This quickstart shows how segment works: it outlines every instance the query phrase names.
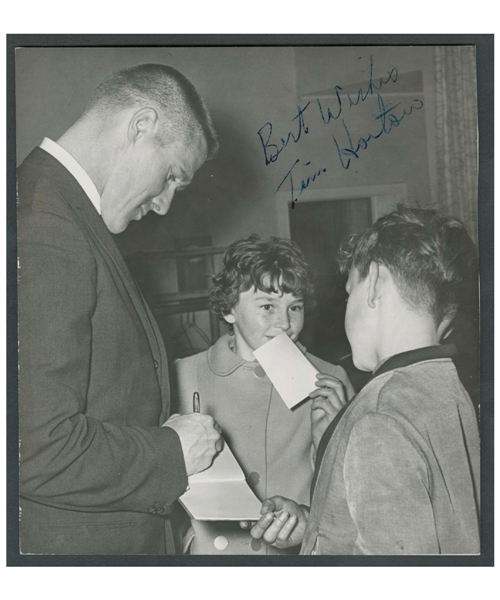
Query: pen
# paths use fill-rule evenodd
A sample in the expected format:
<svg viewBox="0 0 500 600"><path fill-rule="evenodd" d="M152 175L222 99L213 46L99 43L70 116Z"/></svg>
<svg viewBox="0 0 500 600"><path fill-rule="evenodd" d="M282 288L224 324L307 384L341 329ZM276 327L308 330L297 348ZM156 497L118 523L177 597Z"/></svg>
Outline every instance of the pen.
<svg viewBox="0 0 500 600"><path fill-rule="evenodd" d="M200 411L200 401L199 394L198 392L194 392L193 397L193 412L195 413L199 413Z"/></svg>

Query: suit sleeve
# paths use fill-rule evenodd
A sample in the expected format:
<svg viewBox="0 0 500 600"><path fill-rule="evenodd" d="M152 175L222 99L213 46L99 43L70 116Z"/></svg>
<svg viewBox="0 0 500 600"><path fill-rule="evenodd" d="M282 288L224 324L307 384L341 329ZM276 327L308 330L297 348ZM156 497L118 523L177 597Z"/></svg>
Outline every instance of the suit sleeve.
<svg viewBox="0 0 500 600"><path fill-rule="evenodd" d="M70 220L48 213L33 213L19 222L19 396L20 418L20 495L51 505L82 510L132 510L142 512L164 512L186 488L187 481L180 440L171 428L121 426L105 415L100 420L86 415L87 393L91 380L92 316L98 301L98 284L95 260L84 235Z"/></svg>
<svg viewBox="0 0 500 600"><path fill-rule="evenodd" d="M344 463L344 476L348 506L358 532L354 554L394 555L399 554L439 554L439 546L435 528L433 511L429 496L429 482L426 462L401 424L388 415L370 412L357 422L351 432Z"/></svg>

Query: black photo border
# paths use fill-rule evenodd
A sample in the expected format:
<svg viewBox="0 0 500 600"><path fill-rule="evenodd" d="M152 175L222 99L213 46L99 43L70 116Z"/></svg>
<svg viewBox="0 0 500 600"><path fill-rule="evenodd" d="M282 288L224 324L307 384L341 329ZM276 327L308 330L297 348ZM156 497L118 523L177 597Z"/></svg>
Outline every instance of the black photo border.
<svg viewBox="0 0 500 600"><path fill-rule="evenodd" d="M350 34L328 35L309 34L243 35L229 34L161 35L139 34L31 35L6 35L7 60L7 313L7 566L493 566L494 562L494 352L493 335L494 313L494 132L494 35L444 34L386 34L354 35ZM470 556L264 556L74 555L23 555L19 553L18 462L18 422L17 291L16 163L15 51L16 47L115 47L198 46L363 46L404 45L425 46L448 45L472 45L476 47L478 99L479 153L478 215L480 282L480 341L481 531L481 554Z"/></svg>

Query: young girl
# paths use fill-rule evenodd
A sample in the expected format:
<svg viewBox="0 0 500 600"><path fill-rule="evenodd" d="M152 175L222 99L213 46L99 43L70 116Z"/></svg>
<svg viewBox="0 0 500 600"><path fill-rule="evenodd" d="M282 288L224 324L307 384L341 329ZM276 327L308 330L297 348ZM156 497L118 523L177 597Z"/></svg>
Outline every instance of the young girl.
<svg viewBox="0 0 500 600"><path fill-rule="evenodd" d="M293 241L276 238L264 242L255 234L247 239L234 242L225 253L223 270L214 277L214 287L211 296L212 310L230 325L231 332L221 337L209 350L178 361L175 366L178 390L179 410L182 414L192 412L193 392L200 394L201 411L211 414L222 427L224 438L236 457L257 497L262 500L278 493L297 499L301 503L309 504L309 493L313 470L315 449L324 430L354 391L344 370L307 353L303 346L297 345L309 360L320 372L316 386L308 399L293 409L288 409L253 355L253 351L284 331L296 343L303 327L305 310L314 306L314 293L302 252ZM192 554L248 554L285 553L251 538L248 531L241 530L237 523L218 522L214 523L192 520L192 529L185 541Z"/></svg>

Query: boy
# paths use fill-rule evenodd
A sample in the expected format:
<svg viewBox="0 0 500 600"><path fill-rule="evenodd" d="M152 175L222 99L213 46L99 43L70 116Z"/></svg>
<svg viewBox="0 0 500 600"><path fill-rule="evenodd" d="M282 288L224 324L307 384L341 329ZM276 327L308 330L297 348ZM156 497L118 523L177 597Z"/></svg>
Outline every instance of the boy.
<svg viewBox="0 0 500 600"><path fill-rule="evenodd" d="M479 552L479 435L474 409L452 362L454 347L439 344L446 334L471 281L475 283L475 248L462 223L435 211L400 207L397 211L382 217L358 238L350 238L340 251L341 270L349 274L346 288L349 295L345 324L356 368L374 372L369 382L330 424L319 445L312 488L312 504L310 510L280 496L264 501L261 520L252 528L252 535L280 547L302 543L301 554L471 554Z"/></svg>

